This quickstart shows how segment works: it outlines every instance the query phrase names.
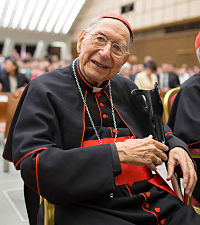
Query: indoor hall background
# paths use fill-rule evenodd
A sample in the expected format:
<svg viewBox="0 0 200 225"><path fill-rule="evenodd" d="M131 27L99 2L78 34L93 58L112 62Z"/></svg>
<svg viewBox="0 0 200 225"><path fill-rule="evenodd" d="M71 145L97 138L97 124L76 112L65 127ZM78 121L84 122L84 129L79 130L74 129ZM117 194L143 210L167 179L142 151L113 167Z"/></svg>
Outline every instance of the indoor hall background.
<svg viewBox="0 0 200 225"><path fill-rule="evenodd" d="M74 57L77 57L76 48L76 42L81 30L87 26L90 20L96 16L107 12L120 14L126 18L130 22L135 34L135 40L130 52L138 57L138 63L142 63L144 56L151 55L156 61L159 64L163 62L174 62L178 67L184 63L189 66L198 65L194 49L194 42L195 36L200 29L199 23L200 21L200 14L199 12L200 0L112 0L86 0L84 5L68 33L64 34L60 33L56 34L52 32L39 32L35 29L31 31L27 29L23 30L3 27L0 21L0 54L6 38L10 38L14 47L16 43L39 46L40 41L43 41L43 49L41 49L41 57L48 48L53 42L58 41L66 44L68 46L63 50L68 52L62 56L66 57L72 52ZM17 225L28 224L23 198L23 184L19 173L12 168L8 174L2 172L2 158L0 161L0 224L5 225L9 225L13 224ZM187 25L182 30L178 29L172 30L166 34L167 28L172 28L178 25ZM122 8L130 5L133 4L132 10L122 12ZM27 2L30 0L15 0L17 2ZM18 214L13 205L18 205ZM53 0L58 4L61 0ZM195 23L195 26L190 26L190 23ZM65 12L64 7L60 15ZM69 0L72 2L77 2L77 0ZM2 7L2 2L6 0L1 0L1 9ZM13 204L8 201L8 195L10 200ZM43 21L39 20L38 25ZM52 1L46 0L47 3ZM3 149L0 149L1 154ZM14 191L17 194L13 195ZM59 47L55 46L54 49ZM11 2L14 0L9 0Z"/></svg>
<svg viewBox="0 0 200 225"><path fill-rule="evenodd" d="M71 49L73 57L77 57L76 47L77 39L80 33L81 29L86 28L90 20L96 16L106 12L117 13L125 17L130 23L135 34L135 38L133 46L130 52L138 57L137 63L143 63L143 60L146 55L152 56L159 65L163 62L174 63L178 66L185 64L189 66L199 65L198 64L195 53L194 44L195 37L200 29L200 14L199 12L200 0L121 0L117 1L111 0L90 0L92 1L87 1L76 19L69 33L72 41ZM121 14L123 7L127 6L127 10L131 4L133 4L132 10L128 10Z"/></svg>
<svg viewBox="0 0 200 225"><path fill-rule="evenodd" d="M146 55L150 55L155 59L159 66L162 63L175 63L177 67L181 67L183 65L181 64L186 64L190 67L194 66L195 65L199 65L196 55L194 45L195 38L199 30L196 30L192 31L187 31L177 32L169 34L162 34L158 36L137 38L136 36L131 52L132 54L137 55L138 59L138 62L143 62L143 60ZM136 35L137 37L137 32Z"/></svg>

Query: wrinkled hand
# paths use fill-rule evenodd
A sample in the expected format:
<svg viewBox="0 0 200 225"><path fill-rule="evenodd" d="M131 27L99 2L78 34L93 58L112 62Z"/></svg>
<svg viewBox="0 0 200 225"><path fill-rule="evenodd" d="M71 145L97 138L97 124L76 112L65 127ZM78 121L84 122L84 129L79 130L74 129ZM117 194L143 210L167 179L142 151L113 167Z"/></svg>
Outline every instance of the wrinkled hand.
<svg viewBox="0 0 200 225"><path fill-rule="evenodd" d="M174 147L176 148L171 149L169 153L168 170L168 175L167 180L173 179L172 178L172 174L173 176L175 166L181 165L179 166L181 167L183 174L183 186L187 195L191 196L197 181L197 177L196 172L194 168L194 165L192 161L187 152L183 149L179 147Z"/></svg>
<svg viewBox="0 0 200 225"><path fill-rule="evenodd" d="M129 164L146 166L150 169L156 171L156 165L161 165L162 161L166 161L168 159L166 155L163 151L168 151L168 147L165 145L153 139L152 135L149 136L149 137L141 139L128 139L123 142L120 142L116 143L116 145L118 152L120 160L123 163Z"/></svg>

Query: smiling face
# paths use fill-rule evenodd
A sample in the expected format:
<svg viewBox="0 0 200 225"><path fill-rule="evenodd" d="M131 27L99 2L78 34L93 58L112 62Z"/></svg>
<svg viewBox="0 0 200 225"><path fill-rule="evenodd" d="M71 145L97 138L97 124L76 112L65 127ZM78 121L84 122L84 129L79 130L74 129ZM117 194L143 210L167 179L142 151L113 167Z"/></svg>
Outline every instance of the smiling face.
<svg viewBox="0 0 200 225"><path fill-rule="evenodd" d="M104 18L99 21L96 25L90 29L90 34L83 31L79 38L77 45L77 51L79 55L80 68L84 75L87 80L91 83L97 85L95 86L99 86L106 80L108 80L115 76L120 70L123 65L128 59L129 54L127 53L121 57L115 57L111 52L111 43L118 43L122 44L128 48L129 43L130 39L130 34L127 28L122 22L115 19ZM105 47L101 49L94 46L91 41L91 34L95 34L101 34L106 37L109 41Z"/></svg>

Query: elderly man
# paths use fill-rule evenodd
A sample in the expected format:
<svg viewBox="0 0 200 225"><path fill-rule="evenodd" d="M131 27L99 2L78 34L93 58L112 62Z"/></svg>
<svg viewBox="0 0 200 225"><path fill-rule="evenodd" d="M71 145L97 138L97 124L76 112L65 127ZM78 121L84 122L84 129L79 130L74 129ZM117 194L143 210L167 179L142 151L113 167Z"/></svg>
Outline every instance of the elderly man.
<svg viewBox="0 0 200 225"><path fill-rule="evenodd" d="M133 39L133 34L129 24L123 17L112 14L104 14L93 21L85 31L84 29L78 39L77 48L79 56L70 66L50 72L31 81L22 97L14 118L3 157L14 162L16 168L21 170L21 174L25 184L25 196L31 225L36 223L36 214L39 214L37 224L42 224L43 216L43 203L37 208L39 204L37 196L41 195L55 205L55 216L54 220L56 225L105 225L168 224L172 225L177 224L199 224L200 218L191 207L185 206L159 176L151 172L156 170L156 166L161 164L168 159L168 180L172 177L175 166L180 165L183 171L183 184L187 194L191 194L196 182L196 175L193 163L187 149L187 145L173 135L170 131L166 131L166 142L168 147L152 138L152 124L148 117L142 110L138 101L143 101L143 98L136 100L131 97L131 90L137 88L133 82L117 75L124 63L128 60L130 47Z"/></svg>
<svg viewBox="0 0 200 225"><path fill-rule="evenodd" d="M168 124L173 130L174 134L186 142L190 148L191 152L200 154L200 96L200 73L196 73L182 85L178 94L174 102L170 115ZM194 203L199 206L200 204L200 159L195 159L197 166L197 173L198 179L197 184L194 190L194 198ZM196 37L195 46L197 57L200 63L200 32ZM198 205L195 201L197 199Z"/></svg>

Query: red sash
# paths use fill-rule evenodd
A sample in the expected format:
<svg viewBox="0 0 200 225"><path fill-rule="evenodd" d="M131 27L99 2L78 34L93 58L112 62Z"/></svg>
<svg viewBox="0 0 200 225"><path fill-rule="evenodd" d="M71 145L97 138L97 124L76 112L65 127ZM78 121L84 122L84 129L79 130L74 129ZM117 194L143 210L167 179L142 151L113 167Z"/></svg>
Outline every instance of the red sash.
<svg viewBox="0 0 200 225"><path fill-rule="evenodd" d="M118 186L126 184L131 184L139 181L146 180L151 183L168 192L176 196L177 197L175 193L168 185L158 173L154 175L152 173L150 169L149 169L145 166L139 166L128 164L121 163L122 172L119 176L115 176L115 185ZM98 145L100 144L98 140L87 140L89 141L84 141L82 146L85 147L91 146ZM114 143L114 138L103 138L105 139L101 139L103 145L104 144ZM129 137L118 137L115 142L122 142L133 137L127 136Z"/></svg>

